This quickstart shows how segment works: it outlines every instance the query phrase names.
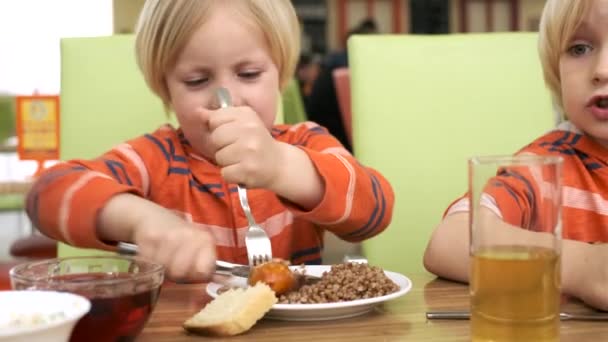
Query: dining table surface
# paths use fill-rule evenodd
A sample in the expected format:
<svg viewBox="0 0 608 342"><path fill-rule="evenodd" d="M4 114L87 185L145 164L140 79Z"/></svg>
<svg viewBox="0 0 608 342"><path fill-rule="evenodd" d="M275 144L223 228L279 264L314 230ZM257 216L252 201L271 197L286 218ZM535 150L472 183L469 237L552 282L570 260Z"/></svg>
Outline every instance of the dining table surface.
<svg viewBox="0 0 608 342"><path fill-rule="evenodd" d="M248 331L240 335L229 337L219 337L191 334L182 329L183 322L201 310L212 298L206 293L205 284L179 284L169 283L163 286L154 311L137 341L278 341L425 341L470 341L469 320L426 320L426 311L445 311L469 310L469 294L467 285L438 278L423 271L417 273L405 274L413 283L411 290L402 296L383 303L371 311L360 316L333 320L300 322L265 319L260 320ZM608 321L561 321L561 342L574 341L579 342L608 340ZM562 312L575 313L594 313L595 311L576 300L564 298L562 302Z"/></svg>

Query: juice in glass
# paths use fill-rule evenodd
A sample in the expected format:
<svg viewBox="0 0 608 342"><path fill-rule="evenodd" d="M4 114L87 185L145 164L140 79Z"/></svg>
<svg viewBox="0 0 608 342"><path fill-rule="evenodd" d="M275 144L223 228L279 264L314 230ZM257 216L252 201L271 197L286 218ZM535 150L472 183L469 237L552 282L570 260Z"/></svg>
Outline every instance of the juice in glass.
<svg viewBox="0 0 608 342"><path fill-rule="evenodd" d="M471 305L471 341L533 341L537 342L552 341L559 341L560 283L560 267L559 256L554 249L531 246L489 246L474 252L473 257L470 283Z"/></svg>

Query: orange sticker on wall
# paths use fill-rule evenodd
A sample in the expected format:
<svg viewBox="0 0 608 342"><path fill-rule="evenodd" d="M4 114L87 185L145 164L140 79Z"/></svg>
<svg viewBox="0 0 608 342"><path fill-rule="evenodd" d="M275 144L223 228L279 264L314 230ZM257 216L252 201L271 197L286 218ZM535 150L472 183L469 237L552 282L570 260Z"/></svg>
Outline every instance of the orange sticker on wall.
<svg viewBox="0 0 608 342"><path fill-rule="evenodd" d="M59 96L36 95L32 96L16 96L17 122L18 152L20 160L35 160L40 161L59 159Z"/></svg>

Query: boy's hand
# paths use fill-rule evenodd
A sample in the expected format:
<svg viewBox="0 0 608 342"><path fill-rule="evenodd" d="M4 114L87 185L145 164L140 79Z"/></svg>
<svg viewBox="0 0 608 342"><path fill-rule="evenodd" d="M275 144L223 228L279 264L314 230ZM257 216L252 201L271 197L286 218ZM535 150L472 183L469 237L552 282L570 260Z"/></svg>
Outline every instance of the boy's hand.
<svg viewBox="0 0 608 342"><path fill-rule="evenodd" d="M139 247L138 256L160 263L166 267L166 274L171 280L196 282L209 281L215 269L216 256L214 239L211 234L184 220L168 210L161 210L162 212L155 211L139 222L133 231L133 240Z"/></svg>
<svg viewBox="0 0 608 342"><path fill-rule="evenodd" d="M208 124L211 132L210 140L215 149L215 161L221 168L222 176L227 182L241 184L253 188L270 188L272 183L279 175L279 166L281 165L282 151L278 142L274 140L268 129L256 113L250 107L230 107L217 110L210 114Z"/></svg>

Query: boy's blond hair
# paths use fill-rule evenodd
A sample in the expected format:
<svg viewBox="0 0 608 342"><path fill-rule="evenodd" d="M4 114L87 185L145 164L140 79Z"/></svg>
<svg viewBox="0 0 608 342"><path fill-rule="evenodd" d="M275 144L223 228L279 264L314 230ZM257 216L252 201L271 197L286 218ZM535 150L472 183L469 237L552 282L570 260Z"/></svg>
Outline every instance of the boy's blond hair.
<svg viewBox="0 0 608 342"><path fill-rule="evenodd" d="M572 38L590 7L592 1L588 0L547 0L541 18L539 30L539 51L545 82L552 94L555 104L564 116L561 89L561 81L559 73L559 64L561 56L568 48Z"/></svg>
<svg viewBox="0 0 608 342"><path fill-rule="evenodd" d="M168 111L171 102L166 82L166 74L174 66L179 55L194 32L204 24L211 13L214 6L222 2L230 1L238 5L236 8L258 25L264 33L270 50L270 54L279 71L279 84L282 90L293 75L300 51L300 29L296 14L290 0L147 0L140 14L136 29L136 58L146 82L153 92L161 98Z"/></svg>

